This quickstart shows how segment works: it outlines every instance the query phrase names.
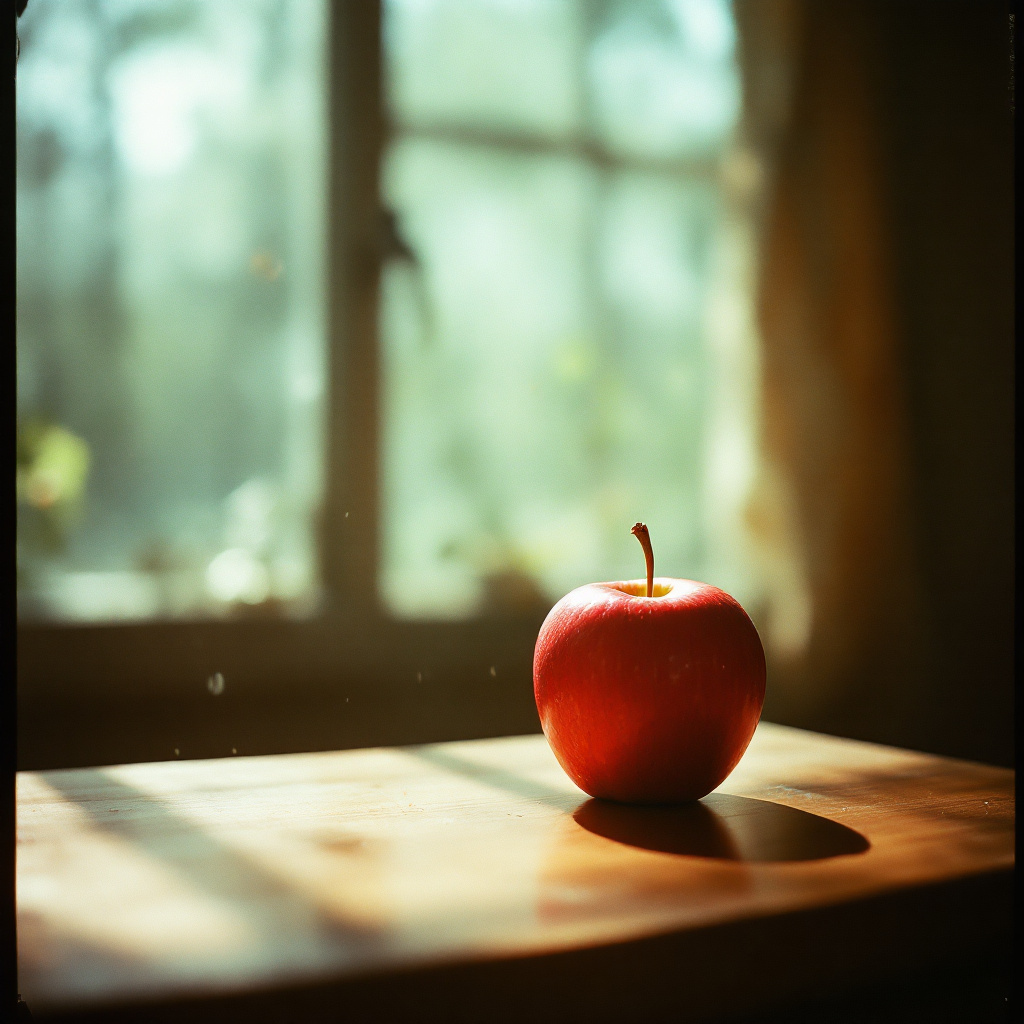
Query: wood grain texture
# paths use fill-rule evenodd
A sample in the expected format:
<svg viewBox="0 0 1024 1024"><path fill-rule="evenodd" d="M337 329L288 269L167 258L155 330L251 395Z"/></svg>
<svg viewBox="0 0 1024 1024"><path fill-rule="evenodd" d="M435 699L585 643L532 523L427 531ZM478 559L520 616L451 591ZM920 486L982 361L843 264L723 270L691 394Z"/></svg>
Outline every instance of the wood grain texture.
<svg viewBox="0 0 1024 1024"><path fill-rule="evenodd" d="M635 809L591 801L566 778L540 735L399 748L21 773L18 778L19 983L33 1015L82 1020L177 1019L177 1012L209 1020L466 1019L635 1019L664 1012L676 1020L751 1010L796 992L851 982L853 975L922 965L1008 930L1014 846L1013 772L825 736L762 723L742 763L716 793L688 808Z"/></svg>

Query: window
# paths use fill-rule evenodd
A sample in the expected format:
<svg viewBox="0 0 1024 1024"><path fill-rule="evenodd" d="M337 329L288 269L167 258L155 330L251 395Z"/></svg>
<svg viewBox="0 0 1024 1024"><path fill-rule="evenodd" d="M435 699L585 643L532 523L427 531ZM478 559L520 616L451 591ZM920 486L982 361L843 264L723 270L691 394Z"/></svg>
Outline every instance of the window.
<svg viewBox="0 0 1024 1024"><path fill-rule="evenodd" d="M758 162L745 147L736 25L726 0L601 3L584 0L387 0L382 4L329 5L309 0L30 4L23 21L19 82L19 517L20 691L29 731L44 729L44 708L122 707L127 694L191 721L181 695L247 694L282 709L329 699L345 718L325 743L392 742L525 729L534 725L528 670L537 625L559 594L590 579L637 577L643 562L628 527L639 517L650 523L662 572L713 579L752 605L762 584L751 572L742 509L755 472L757 352L751 317ZM229 753L221 733L199 752Z"/></svg>

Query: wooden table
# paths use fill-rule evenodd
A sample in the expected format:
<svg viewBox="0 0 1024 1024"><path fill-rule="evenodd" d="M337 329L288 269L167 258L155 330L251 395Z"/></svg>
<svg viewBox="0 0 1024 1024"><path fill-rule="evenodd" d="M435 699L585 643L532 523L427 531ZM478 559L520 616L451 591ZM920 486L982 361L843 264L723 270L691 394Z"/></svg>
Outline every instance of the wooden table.
<svg viewBox="0 0 1024 1024"><path fill-rule="evenodd" d="M35 1018L87 1020L563 1020L695 1019L762 1010L783 1000L968 954L984 939L1000 942L1009 934L1014 838L1013 772L1000 769L762 724L740 766L718 791L691 808L642 810L590 801L563 774L540 735L415 747L134 765L18 775L19 987Z"/></svg>

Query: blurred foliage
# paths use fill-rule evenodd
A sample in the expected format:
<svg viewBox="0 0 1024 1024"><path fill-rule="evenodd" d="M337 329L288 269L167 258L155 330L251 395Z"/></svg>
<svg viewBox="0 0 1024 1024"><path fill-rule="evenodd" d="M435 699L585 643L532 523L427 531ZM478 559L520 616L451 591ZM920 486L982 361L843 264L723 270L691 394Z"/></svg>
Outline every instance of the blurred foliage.
<svg viewBox="0 0 1024 1024"><path fill-rule="evenodd" d="M40 418L30 418L18 424L16 446L16 491L18 507L18 547L50 553L59 553L65 549L69 533L81 514L90 464L90 451L86 442L68 429Z"/></svg>

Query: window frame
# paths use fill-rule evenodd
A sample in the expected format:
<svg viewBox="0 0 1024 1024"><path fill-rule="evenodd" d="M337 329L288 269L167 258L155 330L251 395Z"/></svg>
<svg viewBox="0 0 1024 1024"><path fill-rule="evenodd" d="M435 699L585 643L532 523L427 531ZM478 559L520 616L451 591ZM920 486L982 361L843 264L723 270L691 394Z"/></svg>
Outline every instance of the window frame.
<svg viewBox="0 0 1024 1024"><path fill-rule="evenodd" d="M17 658L19 768L38 769L183 757L205 757L440 741L538 731L539 725L532 694L532 651L545 609L505 613L492 611L461 621L402 620L388 615L379 599L381 351L377 327L380 275L389 253L382 229L381 162L391 137L412 136L494 146L518 152L572 153L604 170L624 168L713 177L720 172L714 160L650 160L616 155L588 140L551 140L505 133L388 123L383 94L382 0L327 6L328 182L327 193L325 487L318 528L321 604L309 619L293 619L250 611L238 618L127 623L18 623ZM217 672L226 680L223 694L211 694L206 681Z"/></svg>

